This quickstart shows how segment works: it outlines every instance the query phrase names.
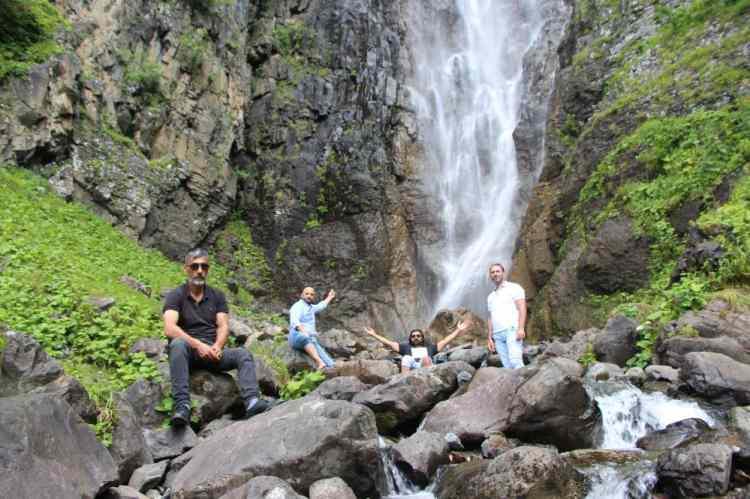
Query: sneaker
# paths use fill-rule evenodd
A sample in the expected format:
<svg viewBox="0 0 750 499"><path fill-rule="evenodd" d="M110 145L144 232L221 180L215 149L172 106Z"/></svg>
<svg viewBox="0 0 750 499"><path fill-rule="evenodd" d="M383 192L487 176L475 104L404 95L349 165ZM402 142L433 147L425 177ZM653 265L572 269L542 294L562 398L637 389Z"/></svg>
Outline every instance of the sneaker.
<svg viewBox="0 0 750 499"><path fill-rule="evenodd" d="M187 425L190 421L190 415L191 411L189 405L183 405L180 405L174 409L171 419L171 425L177 427L181 427Z"/></svg>
<svg viewBox="0 0 750 499"><path fill-rule="evenodd" d="M245 415L245 419L247 419L264 412L270 409L270 404L266 400L258 398L259 399L254 399L249 402L246 408Z"/></svg>

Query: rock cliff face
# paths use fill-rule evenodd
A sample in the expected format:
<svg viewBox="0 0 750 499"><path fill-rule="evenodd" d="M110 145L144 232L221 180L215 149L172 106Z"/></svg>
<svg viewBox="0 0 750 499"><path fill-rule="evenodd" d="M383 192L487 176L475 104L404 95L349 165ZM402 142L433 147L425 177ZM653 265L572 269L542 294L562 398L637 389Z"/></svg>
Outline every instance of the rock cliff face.
<svg viewBox="0 0 750 499"><path fill-rule="evenodd" d="M616 306L620 295L646 289L663 290L709 261L705 256L691 268L678 262L689 261L690 249L717 235L696 226L700 215L728 201L726 193L739 179L747 156L729 132L713 133L703 120L720 112L725 122L745 123L748 89L746 57L748 52L747 7L731 2L722 5L678 0L667 2L581 0L574 2L574 16L558 52L560 65L548 116L543 168L526 213L514 262L515 278L523 283L532 301L530 330L534 337L571 332L603 323L604 302ZM725 168L709 166L720 154L713 144L726 143ZM702 130L690 135L689 129Z"/></svg>

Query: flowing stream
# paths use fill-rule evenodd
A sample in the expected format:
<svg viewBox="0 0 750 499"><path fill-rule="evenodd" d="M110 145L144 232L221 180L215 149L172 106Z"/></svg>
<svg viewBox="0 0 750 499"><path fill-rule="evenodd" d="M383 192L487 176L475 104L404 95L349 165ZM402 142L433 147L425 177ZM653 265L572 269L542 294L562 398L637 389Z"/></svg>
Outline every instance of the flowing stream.
<svg viewBox="0 0 750 499"><path fill-rule="evenodd" d="M416 17L421 23L413 27L415 72L414 88L410 88L425 148L426 162L424 176L425 186L435 204L441 224L441 246L427 263L438 276L440 292L434 310L464 306L484 311L488 284L486 274L488 264L499 260L509 266L522 214L519 205L519 178L513 134L519 122L523 93L523 59L544 25L538 0L455 0L455 7L449 2L413 2L413 8L423 10Z"/></svg>

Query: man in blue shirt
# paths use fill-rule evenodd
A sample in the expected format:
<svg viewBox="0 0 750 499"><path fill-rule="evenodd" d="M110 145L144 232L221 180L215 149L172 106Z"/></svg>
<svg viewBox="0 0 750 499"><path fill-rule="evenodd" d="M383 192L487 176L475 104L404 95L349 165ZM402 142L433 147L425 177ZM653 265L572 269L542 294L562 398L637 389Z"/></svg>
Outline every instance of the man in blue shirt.
<svg viewBox="0 0 750 499"><path fill-rule="evenodd" d="M315 314L325 309L335 296L335 290L330 290L325 299L314 305L315 292L312 287L305 287L302 292L300 299L290 308L290 326L288 339L290 347L303 352L310 356L315 363L317 369L321 369L334 366L334 362L328 353L319 343L317 339L317 332L315 326Z"/></svg>

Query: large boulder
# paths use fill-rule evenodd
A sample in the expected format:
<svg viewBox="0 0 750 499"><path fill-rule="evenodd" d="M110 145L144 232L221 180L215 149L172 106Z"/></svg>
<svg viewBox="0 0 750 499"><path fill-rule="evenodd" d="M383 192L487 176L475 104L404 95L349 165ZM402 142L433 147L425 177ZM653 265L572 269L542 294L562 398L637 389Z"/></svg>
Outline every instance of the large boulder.
<svg viewBox="0 0 750 499"><path fill-rule="evenodd" d="M350 487L339 477L334 477L317 481L311 485L309 492L309 499L357 499Z"/></svg>
<svg viewBox="0 0 750 499"><path fill-rule="evenodd" d="M193 411L194 415L198 417L200 422L204 424L222 416L234 406L241 406L242 402L237 384L234 378L229 373L221 373L204 370L197 370L190 373L190 392L197 404Z"/></svg>
<svg viewBox="0 0 750 499"><path fill-rule="evenodd" d="M117 468L108 451L96 438L89 425L85 423L65 401L46 394L34 394L0 399L0 489L4 497L13 498L93 498L118 482Z"/></svg>
<svg viewBox="0 0 750 499"><path fill-rule="evenodd" d="M305 499L305 497L296 493L292 487L286 482L280 478L273 476L257 476L248 481L247 483L228 492L220 496L219 499Z"/></svg>
<svg viewBox="0 0 750 499"><path fill-rule="evenodd" d="M637 440L636 446L645 450L663 450L675 448L687 442L694 440L711 429L703 420L695 418L690 418L667 425L664 429L653 431L642 437Z"/></svg>
<svg viewBox="0 0 750 499"><path fill-rule="evenodd" d="M346 481L359 497L377 494L376 485L383 479L378 450L378 434L373 413L362 405L311 397L287 402L249 420L240 422L215 434L187 453L183 459L190 460L177 472L172 484L175 499L194 499L206 497L218 497L254 477L264 475L276 476L288 482L298 493L306 493L311 484L320 479L337 476Z"/></svg>
<svg viewBox="0 0 750 499"><path fill-rule="evenodd" d="M90 423L95 423L98 411L96 405L89 396L88 393L78 380L68 375L64 374L54 380L31 391L33 393L44 393L61 398L67 402L76 412L81 418Z"/></svg>
<svg viewBox="0 0 750 499"><path fill-rule="evenodd" d="M401 440L391 448L393 462L411 482L416 484L421 488L427 486L436 470L441 465L450 463L448 454L449 448L448 443L442 434L422 431L418 431L407 438Z"/></svg>
<svg viewBox="0 0 750 499"><path fill-rule="evenodd" d="M738 436L742 439L744 446L750 446L750 407L734 407L729 412L729 418L730 426L737 432Z"/></svg>
<svg viewBox="0 0 750 499"><path fill-rule="evenodd" d="M157 429L144 429L143 434L147 449L155 461L171 458L178 456L197 445L198 441L197 436L189 425L179 427L172 427Z"/></svg>
<svg viewBox="0 0 750 499"><path fill-rule="evenodd" d="M120 394L116 394L114 398L117 417L113 430L110 452L117 466L120 483L127 484L134 470L142 466L153 462L153 458L146 445L145 439L136 414L129 402Z"/></svg>
<svg viewBox="0 0 750 499"><path fill-rule="evenodd" d="M342 400L351 401L354 396L372 387L364 383L356 377L350 376L340 376L324 381L312 392L324 398L334 400Z"/></svg>
<svg viewBox="0 0 750 499"><path fill-rule="evenodd" d="M32 337L24 334L8 330L5 334L6 345L2 353L2 365L0 369L0 396L10 396L29 391L34 388L50 383L64 374L61 364L48 356L39 343Z"/></svg>
<svg viewBox="0 0 750 499"><path fill-rule="evenodd" d="M491 461L479 460L447 468L440 476L435 494L438 499L486 499L509 498L546 499L574 497L585 497L585 477L564 460L555 449L529 446L523 446L506 451Z"/></svg>
<svg viewBox="0 0 750 499"><path fill-rule="evenodd" d="M515 370L488 368L480 369L465 394L440 403L425 417L422 430L443 433L454 432L465 442L479 443L490 434L500 432L523 441L553 444L561 449L592 447L598 438L601 414L583 386L581 365L565 358L553 358L539 366Z"/></svg>
<svg viewBox="0 0 750 499"><path fill-rule="evenodd" d="M577 361L592 348L596 337L602 330L595 328L589 328L575 333L569 341L556 340L549 343L540 357L541 361L554 357L562 357L570 360Z"/></svg>
<svg viewBox="0 0 750 499"><path fill-rule="evenodd" d="M161 405L164 397L164 392L161 384L157 382L150 380L139 379L129 386L123 393L124 397L133 409L140 425L146 427L157 427L161 425L167 415L156 410Z"/></svg>
<svg viewBox="0 0 750 499"><path fill-rule="evenodd" d="M489 350L485 346L467 348L466 345L446 352L447 361L462 361L467 363L478 369L489 355Z"/></svg>
<svg viewBox="0 0 750 499"><path fill-rule="evenodd" d="M374 385L384 383L390 379L393 375L398 374L399 368L397 364L389 360L376 360L360 359L356 360L345 361L337 363L335 370L337 376L352 376L358 378L361 382Z"/></svg>
<svg viewBox="0 0 750 499"><path fill-rule="evenodd" d="M690 446L673 449L660 455L657 462L657 489L678 497L690 497L725 494L729 487L730 478L732 467L732 448L723 444L695 444Z"/></svg>
<svg viewBox="0 0 750 499"><path fill-rule="evenodd" d="M603 332L597 335L593 343L593 350L598 361L616 364L621 367L624 367L627 361L637 353L636 344L638 337L637 327L638 323L632 319L619 315L609 319Z"/></svg>
<svg viewBox="0 0 750 499"><path fill-rule="evenodd" d="M733 406L740 405L746 405L750 403L750 365L738 362L722 354L706 352L693 352L684 356L685 361L680 370L680 379L695 392L704 397Z"/></svg>
<svg viewBox="0 0 750 499"><path fill-rule="evenodd" d="M750 351L750 313L734 311L729 303L719 300L713 300L702 310L697 312L693 311L686 312L678 321L676 326L678 330L688 328L695 330L701 337L710 338L725 336L733 338L742 345L746 352Z"/></svg>
<svg viewBox="0 0 750 499"><path fill-rule="evenodd" d="M375 412L378 423L378 429L382 432L389 432L401 424L414 421L440 401L445 399L458 388L457 376L462 370L474 374L474 368L464 362L450 362L428 368L414 370L394 377L386 383L374 387L355 396L351 401L367 406Z"/></svg>
<svg viewBox="0 0 750 499"><path fill-rule="evenodd" d="M728 336L721 336L713 338L695 337L675 336L666 339L662 341L657 345L656 350L659 362L678 369L683 365L685 355L692 352L710 352L723 354L739 362L750 364L750 355L736 339Z"/></svg>

